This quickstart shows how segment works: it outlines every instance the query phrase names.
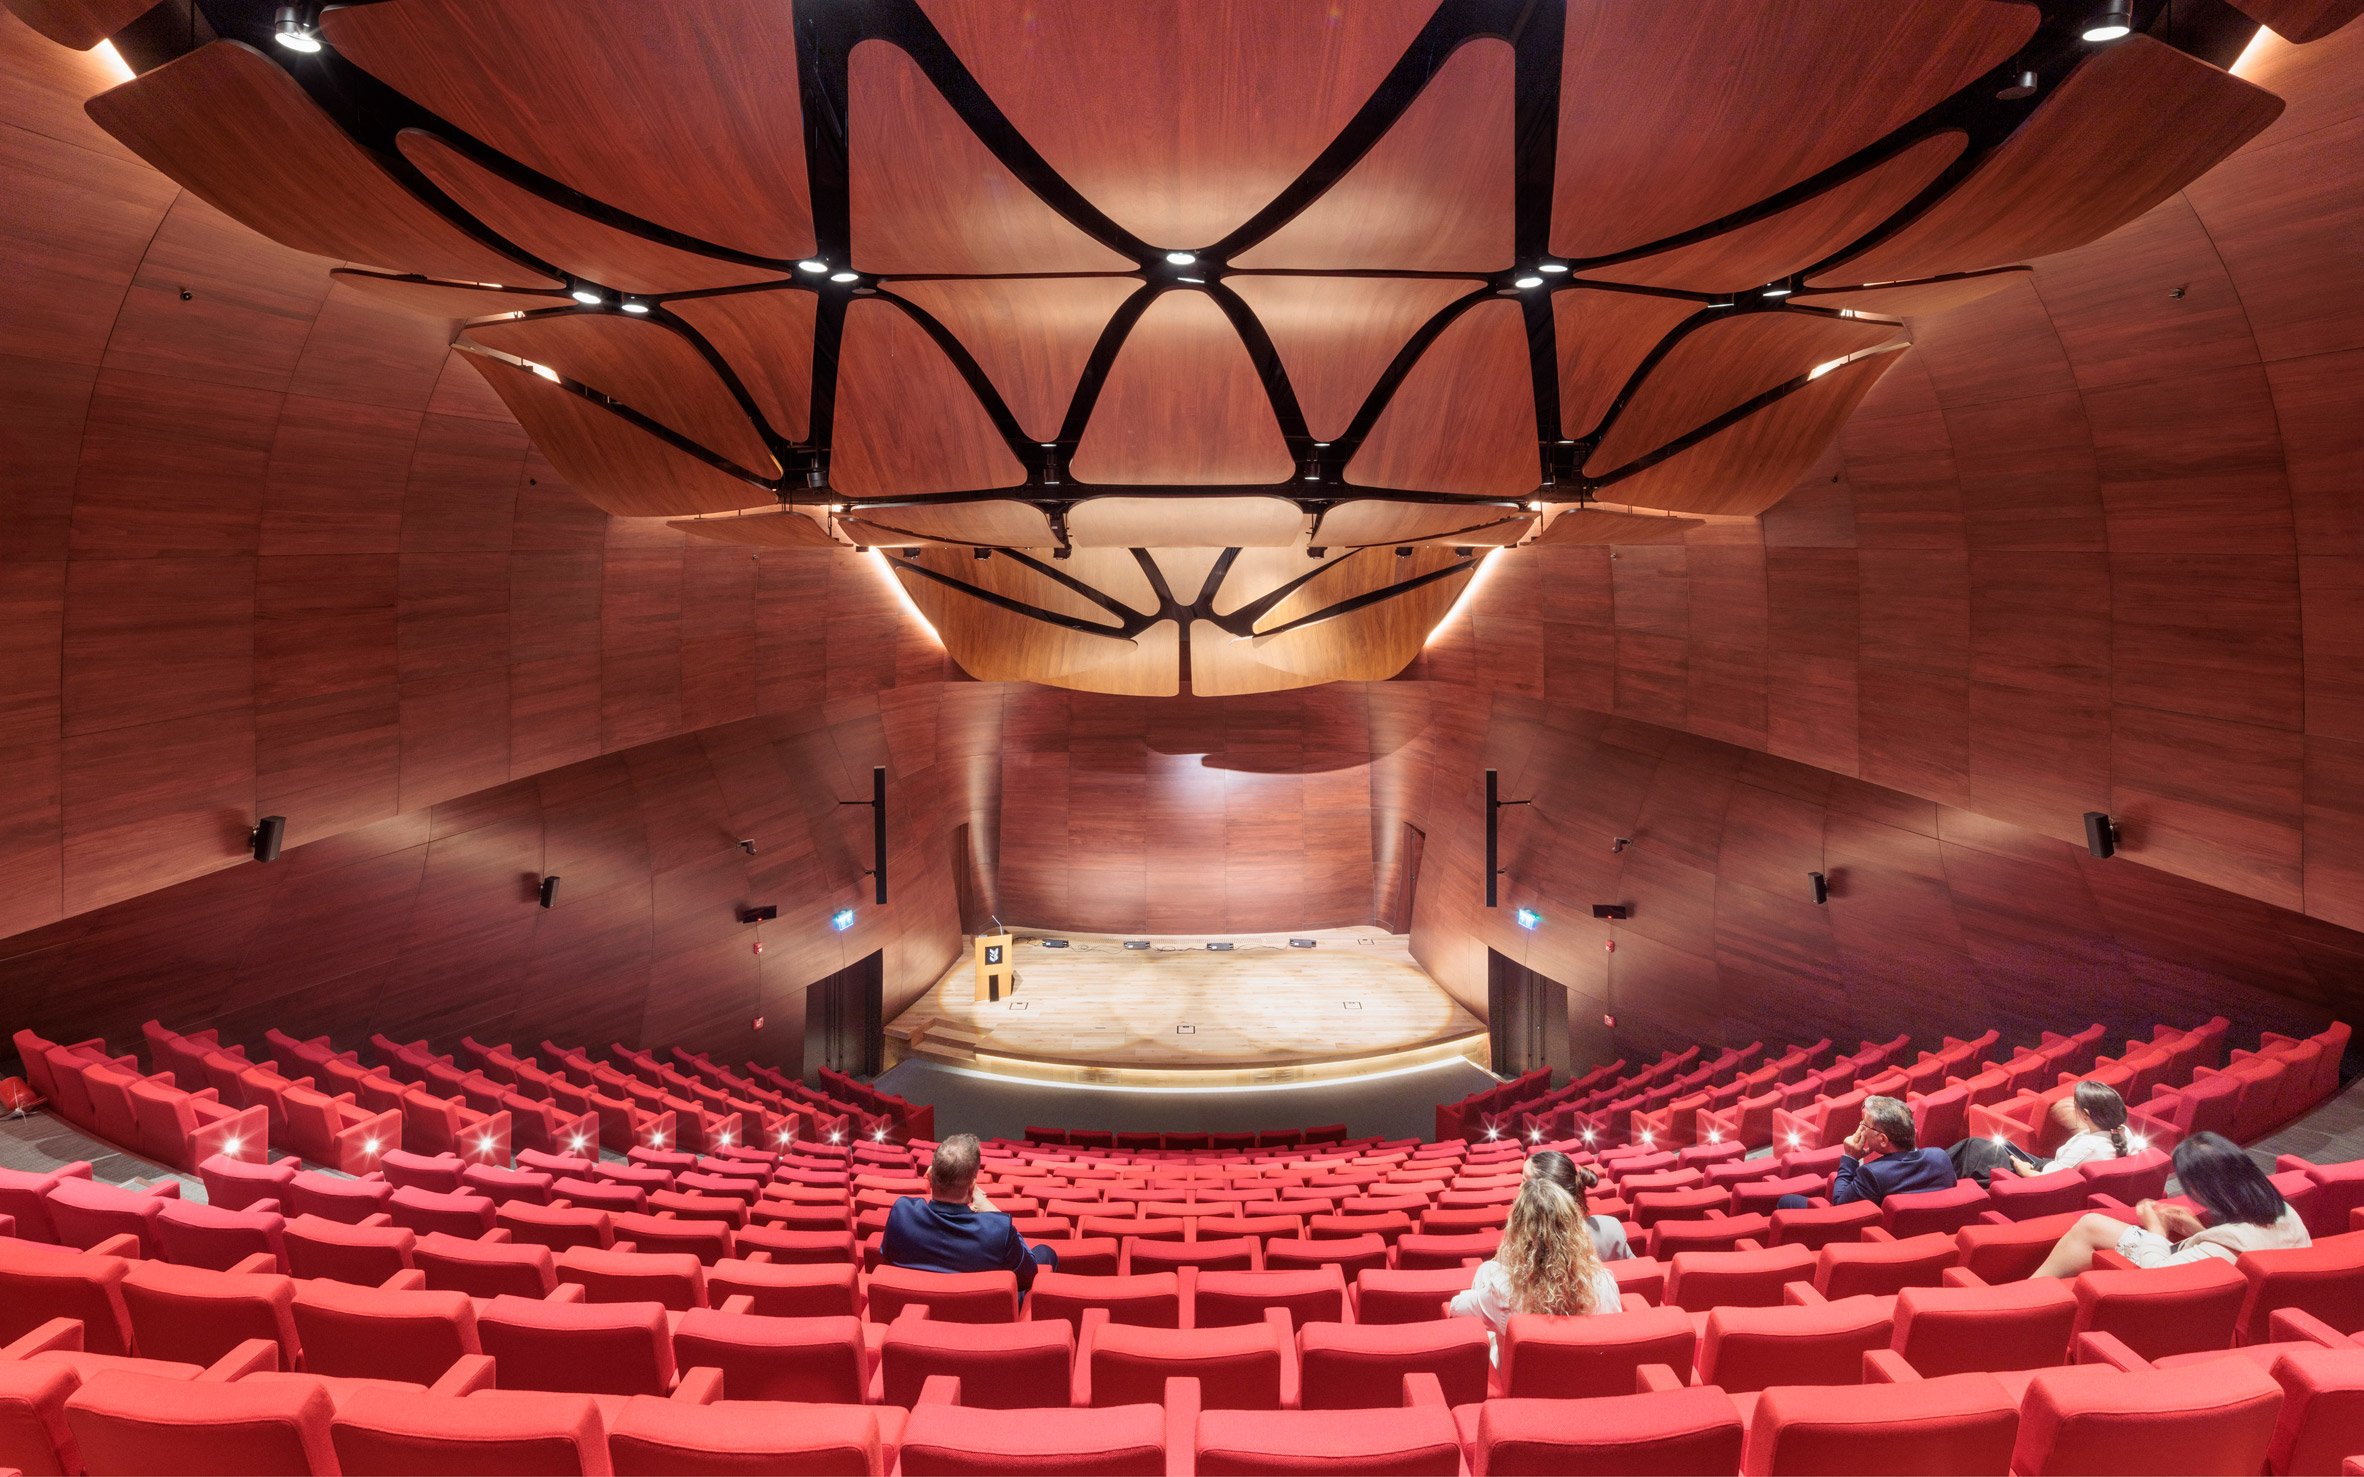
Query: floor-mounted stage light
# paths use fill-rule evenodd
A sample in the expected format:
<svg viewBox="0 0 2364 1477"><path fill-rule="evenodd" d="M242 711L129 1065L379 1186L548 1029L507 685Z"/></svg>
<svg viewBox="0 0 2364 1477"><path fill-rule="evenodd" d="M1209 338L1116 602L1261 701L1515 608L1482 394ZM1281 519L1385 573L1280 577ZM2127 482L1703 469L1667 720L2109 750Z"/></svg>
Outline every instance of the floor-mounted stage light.
<svg viewBox="0 0 2364 1477"><path fill-rule="evenodd" d="M2132 0L2106 0L2105 4L2087 23L2081 34L2081 39L2089 43L2107 43L2119 40L2131 33L2134 23Z"/></svg>

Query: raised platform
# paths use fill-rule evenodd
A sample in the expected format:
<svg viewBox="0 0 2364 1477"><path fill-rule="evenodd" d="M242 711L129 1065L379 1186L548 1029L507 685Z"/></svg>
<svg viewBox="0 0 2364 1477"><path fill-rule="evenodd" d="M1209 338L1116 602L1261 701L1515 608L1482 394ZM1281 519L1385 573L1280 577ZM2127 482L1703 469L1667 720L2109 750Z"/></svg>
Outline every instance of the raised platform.
<svg viewBox="0 0 2364 1477"><path fill-rule="evenodd" d="M1023 1080L1170 1089L1260 1086L1350 1078L1422 1066L1459 1057L1484 1065L1489 1051L1485 1025L1449 997L1412 958L1403 937L1355 930L1309 931L1316 948L1291 948L1288 935L1153 936L1147 950L1127 950L1119 936L1069 934L1067 949L1045 948L1041 931L1020 930L1014 949L1018 988L998 1003L976 1000L973 963L967 956L886 1028L890 1057L916 1058ZM1236 945L1226 952L1207 949L1209 939Z"/></svg>

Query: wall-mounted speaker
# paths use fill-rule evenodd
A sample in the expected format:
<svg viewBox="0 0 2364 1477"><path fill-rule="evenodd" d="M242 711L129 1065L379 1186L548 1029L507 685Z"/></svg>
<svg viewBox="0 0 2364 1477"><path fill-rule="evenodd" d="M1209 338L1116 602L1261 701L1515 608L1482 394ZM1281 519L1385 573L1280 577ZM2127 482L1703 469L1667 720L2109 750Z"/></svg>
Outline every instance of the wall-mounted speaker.
<svg viewBox="0 0 2364 1477"><path fill-rule="evenodd" d="M1826 874L1820 871L1814 871L1808 873L1813 902L1818 905L1826 904L1829 897L1829 887Z"/></svg>
<svg viewBox="0 0 2364 1477"><path fill-rule="evenodd" d="M1592 914L1596 919L1611 920L1626 920L1629 916L1628 905L1597 903L1592 906Z"/></svg>
<svg viewBox="0 0 2364 1477"><path fill-rule="evenodd" d="M739 914L739 920L743 925L775 920L778 916L779 910L776 905L763 905L765 906L743 908Z"/></svg>
<svg viewBox="0 0 2364 1477"><path fill-rule="evenodd" d="M541 879L538 892L539 907L549 909L553 907L560 879L558 875L548 875Z"/></svg>
<svg viewBox="0 0 2364 1477"><path fill-rule="evenodd" d="M277 859L282 847L286 822L284 816L263 816L250 834L250 852L256 861L268 863Z"/></svg>
<svg viewBox="0 0 2364 1477"><path fill-rule="evenodd" d="M2106 812L2085 812L2083 818L2088 850L2095 858L2106 859L2114 855L2118 839L2117 827Z"/></svg>

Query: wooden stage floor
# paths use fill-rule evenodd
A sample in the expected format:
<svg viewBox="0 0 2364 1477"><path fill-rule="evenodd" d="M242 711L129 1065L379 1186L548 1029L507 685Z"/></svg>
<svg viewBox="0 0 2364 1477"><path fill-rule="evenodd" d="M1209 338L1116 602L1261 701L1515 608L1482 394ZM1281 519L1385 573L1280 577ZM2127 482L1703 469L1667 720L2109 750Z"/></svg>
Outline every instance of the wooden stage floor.
<svg viewBox="0 0 2364 1477"><path fill-rule="evenodd" d="M1067 935L1068 949L1045 948L1040 933L1021 932L1014 946L1017 990L996 1003L976 1000L974 962L967 953L942 980L887 1027L889 1053L1034 1080L1158 1086L1258 1085L1359 1075L1465 1056L1484 1065L1488 1044L1484 1024L1450 998L1411 957L1405 938L1368 931L1326 930L1296 935L1317 940L1315 949L1290 948L1287 935L1228 936L1234 950L1209 951L1206 937L1153 937L1148 951L1125 950L1120 936Z"/></svg>

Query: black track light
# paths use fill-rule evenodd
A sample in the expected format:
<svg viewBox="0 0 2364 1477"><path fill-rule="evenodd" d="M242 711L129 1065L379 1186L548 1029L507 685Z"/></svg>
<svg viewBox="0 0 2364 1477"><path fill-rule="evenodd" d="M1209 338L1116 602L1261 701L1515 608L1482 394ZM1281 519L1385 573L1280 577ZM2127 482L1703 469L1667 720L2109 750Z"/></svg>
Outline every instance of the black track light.
<svg viewBox="0 0 2364 1477"><path fill-rule="evenodd" d="M2035 95L2041 85L2038 75L2033 69L2021 68L2014 73L2011 80L1995 94L1998 99L2009 101L2022 100Z"/></svg>
<svg viewBox="0 0 2364 1477"><path fill-rule="evenodd" d="M2081 40L2098 44L2118 41L2130 34L2134 27L2133 0L2105 0L2104 5L2086 24L2081 33Z"/></svg>
<svg viewBox="0 0 2364 1477"><path fill-rule="evenodd" d="M273 38L278 45L290 51L307 55L319 53L323 48L309 7L288 5L277 7L274 18Z"/></svg>

